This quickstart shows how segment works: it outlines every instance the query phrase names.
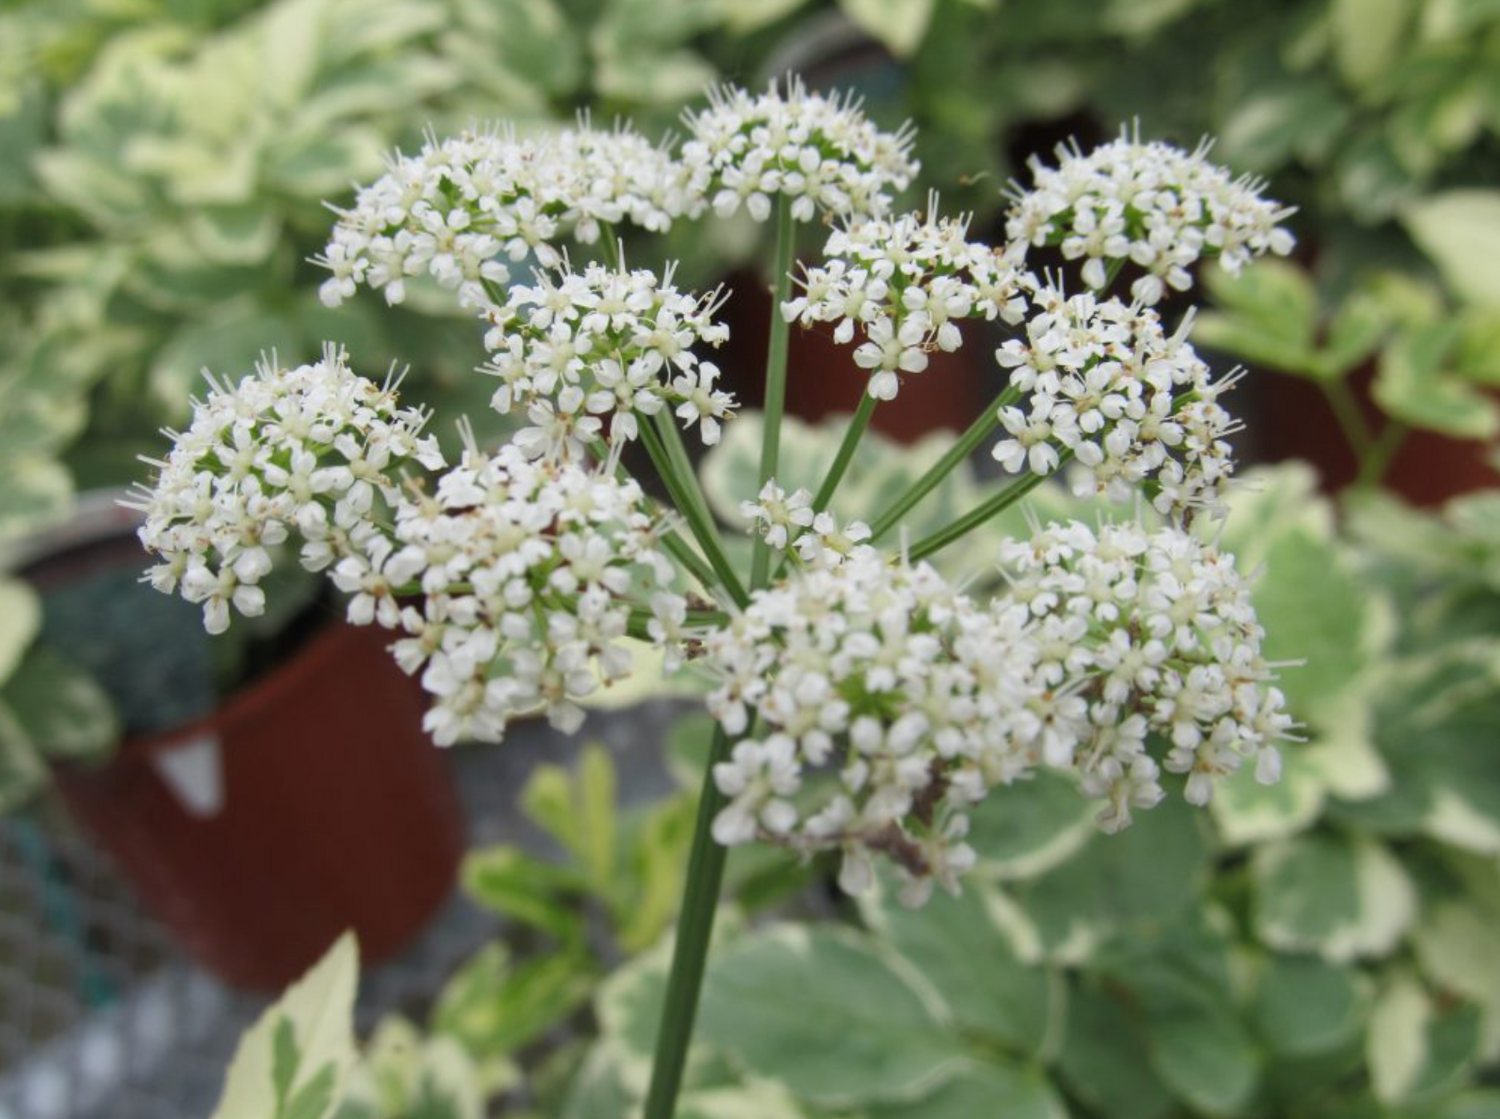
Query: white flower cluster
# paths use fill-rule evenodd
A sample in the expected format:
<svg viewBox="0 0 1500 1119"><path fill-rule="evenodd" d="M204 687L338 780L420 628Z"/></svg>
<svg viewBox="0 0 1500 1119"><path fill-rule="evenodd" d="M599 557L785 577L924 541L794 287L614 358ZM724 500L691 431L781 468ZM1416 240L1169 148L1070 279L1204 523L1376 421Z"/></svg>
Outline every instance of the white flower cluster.
<svg viewBox="0 0 1500 1119"><path fill-rule="evenodd" d="M1034 157L1030 162L1033 184L1029 190L1014 185L1006 229L1008 238L1027 246L1057 245L1068 260L1083 260L1082 281L1095 291L1107 287L1109 265L1130 261L1146 272L1132 285L1132 297L1148 305L1158 302L1169 288L1184 292L1194 284L1190 269L1203 257L1217 257L1223 267L1236 274L1251 258L1269 252L1286 256L1295 245L1291 233L1280 224L1295 211L1261 196L1262 184L1248 177L1232 179L1227 171L1207 159L1211 144L1205 140L1192 153L1161 142L1142 143L1137 134L1123 130L1119 139L1084 154L1073 144L1056 148L1058 166L1050 167Z"/></svg>
<svg viewBox="0 0 1500 1119"><path fill-rule="evenodd" d="M335 307L362 283L383 291L389 304L402 302L408 277L430 275L447 289L483 282L506 283L509 273L501 257L518 262L533 252L545 267L562 259L554 244L569 233L585 244L598 238L602 223L631 222L649 231L665 231L679 217L702 207L686 186L686 170L666 151L625 128L605 131L583 127L519 140L510 130L470 132L440 142L431 136L416 156L396 155L384 177L359 190L352 208L341 210L329 244L317 261L333 273L320 290L323 302Z"/></svg>
<svg viewBox="0 0 1500 1119"><path fill-rule="evenodd" d="M1000 364L1010 370L1010 387L1022 395L1023 406L1003 406L998 415L1007 436L994 446L993 455L1007 470L1046 475L1059 469L1064 451L1087 469L1079 488L1126 501L1145 483L1158 512L1176 514L1221 508L1221 489L1234 467L1227 438L1238 426L1217 399L1237 381L1235 374L1216 382L1186 339L1191 319L1168 337L1155 310L1111 299L1101 301L1087 293L1069 297L1050 287L1032 296L1038 310L1025 322L1026 337L1007 340L995 353Z"/></svg>
<svg viewBox="0 0 1500 1119"><path fill-rule="evenodd" d="M714 820L713 835L726 846L763 839L804 851L843 850L840 886L856 894L871 883L874 853L888 855L905 881L904 900L920 905L936 881L951 889L976 856L964 841L968 809L996 780L1023 769L1026 750L1046 734L1048 698L1034 681L1038 649L1025 635L1026 613L978 611L927 565L890 565L872 549L863 549L838 568L808 571L756 595L747 609L704 640L707 664L721 682L706 700L711 712L730 735L755 734L736 743L730 759L715 767L714 781L729 801ZM837 780L819 786L808 771L829 765Z"/></svg>
<svg viewBox="0 0 1500 1119"><path fill-rule="evenodd" d="M855 555L874 550L867 542L872 534L870 527L862 521L854 521L843 527L828 510L815 511L811 492L801 487L789 495L772 479L765 484L756 500L741 502L740 514L750 520L752 531L762 534L771 548L784 552L794 552L804 564L827 569L839 567Z"/></svg>
<svg viewBox="0 0 1500 1119"><path fill-rule="evenodd" d="M1131 807L1149 808L1161 800L1160 769L1187 776L1185 799L1198 806L1209 802L1214 779L1233 774L1249 759L1260 782L1273 784L1280 776L1280 755L1275 745L1294 726L1261 648L1263 630L1257 622L1249 588L1229 556L1179 529L1168 527L1149 534L1133 522L1098 528L1075 522L1047 525L1029 541L1010 541L1002 547L1001 561L1012 577L1007 599L1027 611L1036 622L1035 640L1043 651L1037 668L1048 688L1068 690L1080 735L1048 762L1075 766L1085 794L1108 802L1098 821L1105 830L1115 831L1129 824ZM1147 735L1159 735L1168 745L1160 764L1147 753Z"/></svg>
<svg viewBox="0 0 1500 1119"><path fill-rule="evenodd" d="M670 267L662 278L648 270L615 270L595 262L581 272L539 273L534 286L514 286L505 304L487 306L485 345L492 355L483 370L502 381L490 403L501 414L524 408L532 424L515 438L534 457L580 457L585 443L602 434L607 419L609 440L618 442L638 437L637 413L651 415L668 406L688 428L696 422L705 445L718 442L721 422L732 414L734 396L714 387L720 370L693 353L694 344L719 345L729 336L727 327L713 320L721 300L717 292L700 298L679 291L672 285Z"/></svg>
<svg viewBox="0 0 1500 1119"><path fill-rule="evenodd" d="M1187 774L1186 798L1202 805L1214 782L1252 758L1261 781L1276 781L1281 760L1274 744L1292 725L1260 651L1261 635L1245 584L1228 557L1174 527L1149 534L1134 524L1093 530L1077 523L1040 529L1033 540L1006 544L1001 557L1011 570L1012 588L983 609L957 593L928 565L891 565L871 548L856 549L837 569L810 570L755 596L748 608L703 640L708 666L719 679L707 706L728 734L743 737L712 775L727 803L714 819L714 838L726 846L761 840L803 851L842 850L841 887L854 894L869 886L877 853L892 860L907 904L922 904L935 882L951 890L976 856L964 842L970 809L996 785L1023 780L1040 766L1075 773L1085 796L1106 802L1097 822L1110 832L1128 825L1132 808L1150 808L1162 799L1161 771ZM1151 734L1166 740L1157 758L1147 752Z"/></svg>
<svg viewBox="0 0 1500 1119"><path fill-rule="evenodd" d="M556 727L575 731L584 716L576 701L631 672L632 656L620 642L631 620L630 594L649 593L652 611L668 626L685 616L685 607L670 590L674 569L657 549L662 526L649 512L637 484L570 464L536 463L511 444L490 458L471 449L463 463L441 476L434 496L405 497L397 508L393 536L372 535L361 555L348 557L334 570L335 583L353 596L349 613L354 620L373 619L405 634L393 647L397 661L435 697L424 724L440 745L468 738L498 742L513 715L543 709ZM420 595L420 604L396 605L394 596L407 588ZM366 602L391 602L389 611L370 610Z"/></svg>
<svg viewBox="0 0 1500 1119"><path fill-rule="evenodd" d="M774 82L759 96L731 86L709 91L709 108L683 116L689 132L679 155L694 192L706 197L720 217L732 216L742 205L756 221L765 221L773 211L772 196L790 198L792 215L797 221L811 221L818 211L839 215L881 215L889 209L892 191L904 191L920 168L910 155L914 133L908 126L893 134L880 131L865 116L854 98L809 93L795 76L782 88Z"/></svg>
<svg viewBox="0 0 1500 1119"><path fill-rule="evenodd" d="M207 397L194 401L192 422L184 433L165 432L174 443L165 461L145 460L158 471L151 486L140 486L127 504L146 513L138 535L146 550L162 560L146 573L155 588L203 605L206 630L217 635L229 627L232 607L246 617L262 614L266 602L259 583L273 568L273 551L294 533L303 538L302 564L312 570L321 570L349 548L351 538L368 530L378 495L388 504L397 490L392 475L409 459L435 470L444 464L435 439L421 434L428 416L419 409L398 407L396 377L381 385L353 373L344 351L328 348L319 362L287 370L270 359L237 383L210 381Z"/></svg>
<svg viewBox="0 0 1500 1119"><path fill-rule="evenodd" d="M825 247L825 264L807 269L798 283L802 293L781 306L786 321L803 324L835 323L834 340L842 345L853 341L857 328L864 340L855 350L855 363L872 372L867 392L884 401L897 396L900 373L922 373L932 350L955 351L963 344L958 322L972 317L1018 325L1027 311L1027 294L1037 286L1035 278L1019 266L1017 251L999 251L967 239L967 220L936 219L936 199L929 204L929 216L905 215L895 219L861 219L833 232Z"/></svg>

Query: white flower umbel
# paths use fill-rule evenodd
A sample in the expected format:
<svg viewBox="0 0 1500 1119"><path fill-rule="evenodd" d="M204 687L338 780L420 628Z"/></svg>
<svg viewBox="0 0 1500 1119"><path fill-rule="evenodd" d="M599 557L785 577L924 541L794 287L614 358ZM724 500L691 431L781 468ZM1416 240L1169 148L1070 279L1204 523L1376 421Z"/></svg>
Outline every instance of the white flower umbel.
<svg viewBox="0 0 1500 1119"><path fill-rule="evenodd" d="M389 505L395 492L394 474L409 460L435 470L443 465L435 439L421 434L428 416L421 410L397 405L398 376L379 384L353 373L343 351L329 347L319 362L286 370L270 359L237 383L209 378L209 394L193 403L193 417L185 433L167 432L174 444L164 461L145 460L158 471L152 485L139 487L128 504L146 513L139 535L146 550L162 560L146 573L155 588L203 605L206 629L219 634L230 626L230 608L250 617L264 611L261 579L271 571L275 549L294 535L303 539L302 564L315 571L328 565L371 531L378 499Z"/></svg>
<svg viewBox="0 0 1500 1119"><path fill-rule="evenodd" d="M890 400L898 394L900 374L922 373L933 350L956 351L963 342L958 323L971 317L1017 325L1025 316L1028 293L1037 287L1036 279L1018 265L1019 250L999 251L967 239L967 219L936 219L936 199L929 203L929 216L905 215L895 219L860 219L832 232L825 247L825 264L805 270L798 284L802 292L781 307L786 320L807 326L816 323L834 323L834 341L847 345L858 332L864 339L855 352L855 362L872 373L867 389L876 399Z"/></svg>
<svg viewBox="0 0 1500 1119"><path fill-rule="evenodd" d="M774 82L759 96L729 85L709 92L709 108L683 116L689 133L679 153L693 191L709 201L717 215L728 218L743 206L757 222L769 219L777 196L789 198L793 219L807 222L820 212L841 216L883 214L889 209L892 193L906 189L920 167L910 156L913 133L907 126L895 133L882 132L864 116L855 98L807 92L799 78L791 77L782 86Z"/></svg>
<svg viewBox="0 0 1500 1119"><path fill-rule="evenodd" d="M1134 523L1108 524L1096 529L1073 522L1045 526L1029 540L1003 544L1000 561L1012 580L1006 599L1036 620L1041 674L1050 687L1070 687L1078 702L1087 704L1087 731L1072 747L1074 754L1052 760L1073 765L1081 774L1083 792L1107 802L1098 822L1109 831L1128 825L1132 808L1149 808L1161 800L1160 769L1187 775L1186 798L1195 805L1208 803L1215 779L1228 776L1249 760L1258 779L1268 784L1280 778L1280 757L1276 745L1294 726L1261 648L1263 631L1257 621L1248 585L1236 570L1233 557L1173 526L1150 533ZM1166 744L1160 758L1148 754L1148 735Z"/></svg>
<svg viewBox="0 0 1500 1119"><path fill-rule="evenodd" d="M1066 260L1083 260L1082 281L1096 291L1106 287L1111 268L1128 260L1145 271L1132 287L1132 297L1150 305L1160 301L1168 288L1186 292L1193 284L1192 269L1201 258L1216 257L1224 268L1236 274L1251 258L1269 252L1286 256L1295 244L1291 234L1282 224L1295 210L1261 196L1262 184L1250 177L1232 178L1227 170L1207 160L1211 144L1204 140L1192 153L1158 141L1143 143L1133 130L1123 130L1120 138L1085 155L1074 145L1059 145L1055 168L1034 157L1029 164L1033 181L1030 189L1013 184L1006 228L1008 238L1023 245L1059 247Z"/></svg>
<svg viewBox="0 0 1500 1119"><path fill-rule="evenodd" d="M1009 340L996 351L996 360L1010 371L1010 386L1021 394L1019 404L1001 407L998 415L1006 436L993 447L993 455L1007 470L1046 475L1059 469L1064 451L1085 468L1078 488L1125 502L1145 485L1158 512L1175 515L1222 508L1222 488L1234 468L1227 439L1239 426L1217 400L1238 380L1235 374L1217 381L1187 341L1190 317L1169 337L1155 310L1110 299L1102 301L1087 293L1069 297L1054 288L1043 288L1033 296L1037 310L1025 323L1025 337Z"/></svg>
<svg viewBox="0 0 1500 1119"><path fill-rule="evenodd" d="M504 283L510 278L504 260L519 261L532 253L546 267L561 260L557 242L570 234L585 244L598 238L602 223L628 222L658 233L700 205L686 188L685 171L668 152L627 129L596 130L586 127L519 139L508 129L467 132L442 142L431 136L416 156L395 155L385 176L358 191L354 204L339 214L329 245L317 261L333 273L320 289L323 302L336 306L361 284L383 291L390 304L403 302L407 278L429 275L445 288Z"/></svg>
<svg viewBox="0 0 1500 1119"><path fill-rule="evenodd" d="M670 590L674 569L658 550L660 525L636 483L574 465L532 461L513 444L489 458L471 449L462 464L440 477L435 494L404 497L396 512L393 541L377 540L365 555L344 560L335 571L335 581L355 594L373 576L391 587L412 587L420 599L391 618L374 618L405 633L393 646L397 661L435 697L424 724L440 745L464 739L498 741L512 716L541 709L561 730L576 730L584 715L577 701L630 673L633 658L621 643L630 621L633 595L642 595L663 639L681 634L686 605Z"/></svg>
<svg viewBox="0 0 1500 1119"><path fill-rule="evenodd" d="M718 442L721 422L731 416L735 398L716 387L718 367L697 357L694 345L718 346L729 336L727 327L713 320L722 299L717 291L701 298L675 289L670 268L660 277L648 270L613 269L595 262L582 271L538 272L533 286L514 286L505 304L485 308L485 345L492 355L482 371L500 379L491 406L503 414L524 408L536 426L517 437L536 456L578 458L585 443L607 427L610 441L618 442L638 437L637 413L650 416L667 407L687 428L697 424L705 445Z"/></svg>
<svg viewBox="0 0 1500 1119"><path fill-rule="evenodd" d="M952 890L975 854L964 842L967 809L996 783L1025 774L1061 724L1086 725L1083 705L1050 698L1034 670L1042 652L1027 634L1030 618L1025 610L979 611L927 565L889 564L871 548L862 547L837 566L810 570L755 596L747 609L704 638L705 663L720 681L707 706L728 734L745 737L712 775L728 802L714 821L713 836L726 846L760 839L804 851L843 850L840 884L852 894L869 885L874 854L889 856L905 883L904 900L920 905L935 881Z"/></svg>

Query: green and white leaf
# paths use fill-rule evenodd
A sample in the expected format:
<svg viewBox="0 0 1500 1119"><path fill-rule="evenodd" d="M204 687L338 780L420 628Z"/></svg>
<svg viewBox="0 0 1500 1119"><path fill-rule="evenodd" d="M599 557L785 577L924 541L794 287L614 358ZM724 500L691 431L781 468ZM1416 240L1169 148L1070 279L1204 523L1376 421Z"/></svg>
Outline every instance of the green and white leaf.
<svg viewBox="0 0 1500 1119"><path fill-rule="evenodd" d="M868 1110L868 1119L974 1119L979 1116L995 1116L1007 1119L1068 1119L1069 1112L1059 1092L1040 1069L987 1062L964 1063L931 1094L912 1102L893 1105L878 1105Z"/></svg>
<svg viewBox="0 0 1500 1119"><path fill-rule="evenodd" d="M1265 960L1257 981L1254 1005L1254 1020L1265 1045L1274 1054L1293 1058L1318 1056L1338 1050L1360 1037L1369 1008L1369 988L1360 972L1310 957L1271 955Z"/></svg>
<svg viewBox="0 0 1500 1119"><path fill-rule="evenodd" d="M1432 907L1413 930L1412 943L1422 970L1431 981L1474 1002L1482 1009L1480 1051L1486 1062L1500 1058L1500 938L1495 933L1500 924L1500 889L1485 897L1471 897L1444 901ZM1500 888L1500 878L1491 865L1485 868Z"/></svg>
<svg viewBox="0 0 1500 1119"><path fill-rule="evenodd" d="M780 1080L798 1096L818 1105L840 1106L917 1098L949 1072L958 1051L945 1008L932 1005L868 940L846 930L821 926L775 925L740 939L715 959L706 982L700 1016L701 1036L755 1073Z"/></svg>
<svg viewBox="0 0 1500 1119"><path fill-rule="evenodd" d="M117 742L120 724L110 698L90 675L50 648L44 646L33 649L0 690L0 697L42 756L57 759L78 759L104 754Z"/></svg>
<svg viewBox="0 0 1500 1119"><path fill-rule="evenodd" d="M842 10L856 26L881 43L897 58L907 57L915 51L926 34L934 12L935 0L839 0Z"/></svg>
<svg viewBox="0 0 1500 1119"><path fill-rule="evenodd" d="M1073 781L1060 774L1040 771L1027 780L995 787L972 811L969 841L981 857L976 874L1002 881L1035 878L1072 857L1098 833L1092 818L1097 809L1080 795Z"/></svg>
<svg viewBox="0 0 1500 1119"><path fill-rule="evenodd" d="M21 663L22 658L40 628L42 617L40 600L29 584L17 579L0 577L0 685L9 679Z"/></svg>
<svg viewBox="0 0 1500 1119"><path fill-rule="evenodd" d="M1251 870L1255 901L1254 928L1262 941L1273 948L1294 952L1314 952L1332 963L1346 963L1359 958L1382 957L1392 952L1417 917L1416 891L1402 866L1384 846L1366 839L1319 834L1268 844L1251 853Z"/></svg>
<svg viewBox="0 0 1500 1119"><path fill-rule="evenodd" d="M1216 787L1210 808L1223 841L1231 846L1241 846L1291 836L1312 826L1320 816L1324 802L1326 786L1322 774L1303 748L1293 745L1282 748L1283 761L1281 777L1277 783L1265 786L1256 780L1251 766L1246 766Z"/></svg>
<svg viewBox="0 0 1500 1119"><path fill-rule="evenodd" d="M1500 306L1500 274L1492 264L1500 255L1500 189L1463 189L1431 195L1407 206L1400 216L1409 233L1437 266L1450 288L1462 298L1484 306Z"/></svg>
<svg viewBox="0 0 1500 1119"><path fill-rule="evenodd" d="M324 1119L331 1114L356 1060L353 1024L353 1006L358 973L358 950L353 934L344 934L306 975L291 986L241 1039L227 1073L224 1091L211 1119L265 1119L279 1115L278 1104L300 1099L324 1099L323 1106L298 1113L297 1119Z"/></svg>
<svg viewBox="0 0 1500 1119"><path fill-rule="evenodd" d="M1478 1011L1472 1004L1440 1005L1413 974L1399 970L1390 976L1377 998L1371 1016L1365 1052L1376 1097L1388 1105L1416 1099L1456 1085L1472 1063L1478 1039Z"/></svg>
<svg viewBox="0 0 1500 1119"><path fill-rule="evenodd" d="M982 1037L1007 1052L1034 1057L1055 1047L1061 1040L1050 1035L1065 1021L1067 988L1061 974L1054 969L1028 964L1019 959L997 917L994 887L970 880L959 897L938 894L919 910L901 906L890 881L882 880L880 888L861 899L861 910L871 930L905 960L949 1010L957 1025L969 1035Z"/></svg>
<svg viewBox="0 0 1500 1119"><path fill-rule="evenodd" d="M1398 333L1385 348L1371 392L1378 403L1393 416L1409 424L1458 438L1490 439L1500 432L1500 406L1469 382L1450 372L1460 339L1460 325L1452 320L1408 327Z"/></svg>

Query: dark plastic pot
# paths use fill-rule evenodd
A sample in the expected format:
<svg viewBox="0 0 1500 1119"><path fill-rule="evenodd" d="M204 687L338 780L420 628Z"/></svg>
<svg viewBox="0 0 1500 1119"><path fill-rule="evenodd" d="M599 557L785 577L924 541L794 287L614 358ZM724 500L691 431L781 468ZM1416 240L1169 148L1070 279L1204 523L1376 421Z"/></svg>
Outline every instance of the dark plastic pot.
<svg viewBox="0 0 1500 1119"><path fill-rule="evenodd" d="M103 764L57 766L56 787L75 818L112 858L149 908L205 967L236 987L277 991L306 970L341 932L354 929L368 963L390 956L418 932L448 896L465 846L463 815L443 757L420 727L425 702L417 682L403 674L386 651L388 633L325 621L298 647L209 714L169 729L131 737ZM77 542L56 562L32 561L30 569L44 587L63 571L73 578L105 561L118 566L122 541L118 535L87 544L95 560L81 560ZM138 545L129 562L140 568Z"/></svg>

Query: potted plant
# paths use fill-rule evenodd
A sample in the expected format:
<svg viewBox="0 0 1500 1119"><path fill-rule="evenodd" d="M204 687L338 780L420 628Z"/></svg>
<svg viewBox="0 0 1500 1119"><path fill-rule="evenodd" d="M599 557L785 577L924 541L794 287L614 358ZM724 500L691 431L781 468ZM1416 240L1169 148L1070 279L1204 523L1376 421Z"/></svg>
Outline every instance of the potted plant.
<svg viewBox="0 0 1500 1119"><path fill-rule="evenodd" d="M367 632L327 623L326 611L304 588L284 585L286 615L221 651L217 673L195 611L163 613L139 581L137 519L109 492L85 501L67 524L11 552L15 666L4 689L7 765L0 793L7 808L18 808L48 784L193 957L232 984L263 990L280 988L346 928L360 929L372 959L389 955L420 929L449 893L464 843L463 819L445 765L421 730L421 699Z"/></svg>

